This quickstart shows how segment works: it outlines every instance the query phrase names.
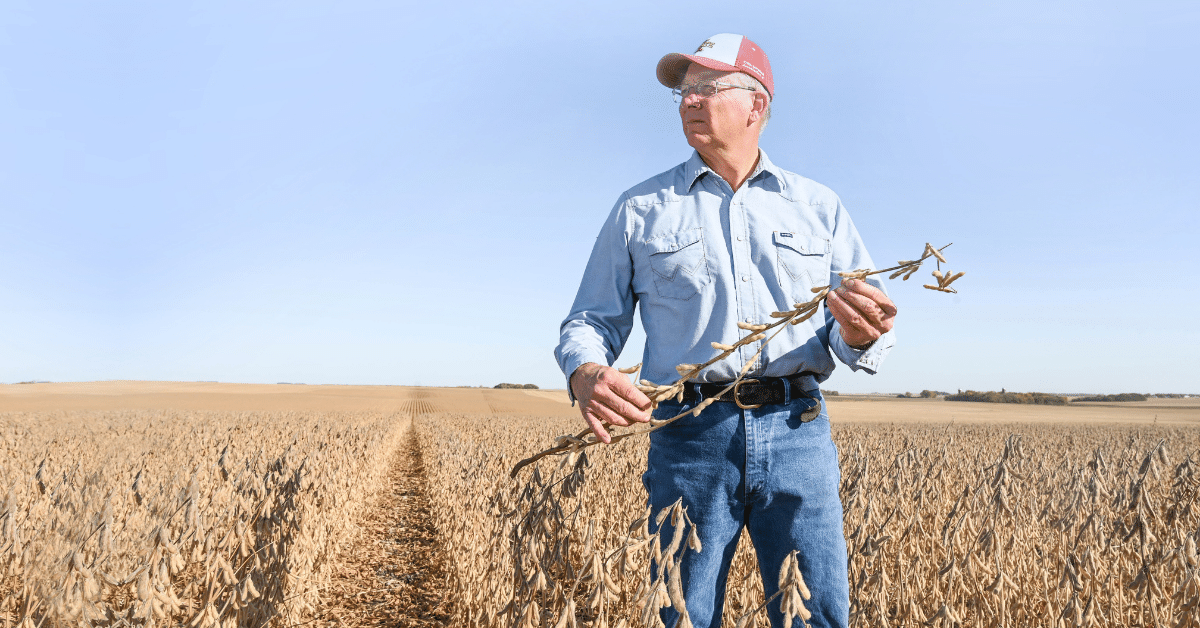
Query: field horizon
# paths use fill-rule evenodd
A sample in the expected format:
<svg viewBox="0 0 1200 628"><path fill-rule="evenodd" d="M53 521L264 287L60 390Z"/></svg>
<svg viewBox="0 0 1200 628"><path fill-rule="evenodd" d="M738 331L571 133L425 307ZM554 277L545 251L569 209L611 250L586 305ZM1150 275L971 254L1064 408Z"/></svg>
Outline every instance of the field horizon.
<svg viewBox="0 0 1200 628"><path fill-rule="evenodd" d="M23 384L0 384L0 412L19 412L154 409L272 411L289 410L356 411L360 410L403 411L416 390L442 411L472 413L578 415L564 389L512 389L387 385L265 384L114 380L95 382L74 382ZM1062 406L947 401L943 399L900 398L888 393L842 394L827 397L832 421L875 422L1070 422L1200 424L1200 398L1152 398L1143 402L1083 402Z"/></svg>

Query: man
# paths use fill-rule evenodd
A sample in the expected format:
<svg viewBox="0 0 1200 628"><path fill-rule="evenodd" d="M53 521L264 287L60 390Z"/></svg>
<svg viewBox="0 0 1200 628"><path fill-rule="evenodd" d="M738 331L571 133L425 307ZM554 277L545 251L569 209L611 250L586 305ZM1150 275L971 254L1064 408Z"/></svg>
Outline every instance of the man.
<svg viewBox="0 0 1200 628"><path fill-rule="evenodd" d="M601 229L570 314L563 323L556 355L585 421L603 443L611 440L604 424L622 426L650 420L649 400L611 366L629 335L637 302L647 338L641 377L663 385L677 380L675 365L703 363L715 355L711 341L730 343L745 334L736 323L770 321L770 314L812 299L811 287L831 285L824 316L784 327L751 368L749 381L696 416L689 415L653 433L644 482L655 512L682 497L701 537L704 551L687 555L681 569L689 618L697 628L720 625L727 573L741 530L747 526L761 566L767 597L776 592L779 567L787 554L798 549L801 570L814 597L807 603L814 626L846 626L848 619L847 557L838 490L840 476L828 418L818 386L835 368L831 353L852 369L874 373L894 342L891 330L896 309L877 280L841 282L837 271L874 267L839 198L826 187L775 166L757 146L775 90L767 55L753 42L739 35L719 34L705 41L693 55L667 54L657 65L658 80L675 91L685 138L695 151L688 161L624 192ZM761 340L703 371L689 387L684 400L661 403L653 415L660 419L674 416L724 389L761 345ZM783 625L778 601L767 608L773 626ZM672 626L677 612L666 608L663 621Z"/></svg>

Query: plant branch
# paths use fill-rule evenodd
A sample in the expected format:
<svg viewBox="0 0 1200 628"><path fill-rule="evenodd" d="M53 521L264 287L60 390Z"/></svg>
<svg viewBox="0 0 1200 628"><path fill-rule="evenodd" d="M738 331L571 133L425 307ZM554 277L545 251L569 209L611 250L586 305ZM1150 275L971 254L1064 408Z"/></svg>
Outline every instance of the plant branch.
<svg viewBox="0 0 1200 628"><path fill-rule="evenodd" d="M833 284L813 288L814 297L807 302L794 304L794 309L770 313L775 322L761 324L737 323L738 327L752 333L730 345L713 341L712 347L721 352L701 365L682 364L675 367L681 377L671 384L661 385L641 379L637 386L651 401L654 408L661 402L674 398L681 402L688 382L702 371L734 354L739 348L754 342L763 341L757 350L741 369L737 377L715 396L704 399L694 407L667 419L650 421L649 427L631 426L629 431L614 433L611 424L604 425L611 435L611 445L633 436L652 433L689 414L697 416L709 405L742 382L765 348L781 332L785 323L795 325L810 319L827 299ZM557 437L554 445L516 463L509 475L514 478L521 469L547 456L562 455L602 443L590 429L584 429L576 434ZM905 281L916 272L927 259L935 257L939 265L946 261L940 252L953 244L936 249L927 243L919 259L898 262L897 266L876 270L862 269L837 273L844 279L864 279L869 276L890 272L890 280L902 275ZM942 273L938 270L932 273L938 280L938 286L924 285L925 288L943 292L957 292L948 285L965 273ZM620 369L624 373L632 373L640 368L640 364L630 369ZM779 327L769 338L765 332Z"/></svg>

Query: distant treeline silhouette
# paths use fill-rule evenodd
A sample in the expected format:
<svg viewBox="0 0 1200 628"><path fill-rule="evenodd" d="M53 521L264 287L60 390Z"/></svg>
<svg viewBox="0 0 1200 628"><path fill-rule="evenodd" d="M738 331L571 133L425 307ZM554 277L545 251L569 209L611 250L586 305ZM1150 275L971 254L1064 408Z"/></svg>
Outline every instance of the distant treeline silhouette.
<svg viewBox="0 0 1200 628"><path fill-rule="evenodd" d="M1074 402L1115 402L1138 401L1148 401L1148 396L1137 393L1123 393L1121 394L1099 395L1080 397L1073 399Z"/></svg>
<svg viewBox="0 0 1200 628"><path fill-rule="evenodd" d="M957 394L948 395L944 398L949 401L962 401L1049 405L1068 405L1068 399L1062 396L1044 393L1028 393L998 392L993 391L981 392L968 390Z"/></svg>
<svg viewBox="0 0 1200 628"><path fill-rule="evenodd" d="M501 383L494 386L495 389L538 389L538 386L531 384L523 384Z"/></svg>
<svg viewBox="0 0 1200 628"><path fill-rule="evenodd" d="M909 392L897 395L897 398L918 398L935 399L939 396L945 396L949 393L945 393L926 389L921 391L920 395L914 395L913 393Z"/></svg>

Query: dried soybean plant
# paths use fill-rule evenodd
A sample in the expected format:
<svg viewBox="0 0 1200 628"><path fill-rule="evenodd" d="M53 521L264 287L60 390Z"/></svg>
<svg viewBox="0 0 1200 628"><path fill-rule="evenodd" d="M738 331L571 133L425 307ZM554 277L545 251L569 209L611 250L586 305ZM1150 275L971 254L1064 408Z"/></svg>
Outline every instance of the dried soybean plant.
<svg viewBox="0 0 1200 628"><path fill-rule="evenodd" d="M587 461L585 449L600 442L589 429L576 434L557 437L553 446L517 463L509 473L514 479L520 470L548 456L567 456L545 480L536 466L517 508L506 514L519 522L511 528L515 594L506 611L522 626L538 626L538 612L547 601L562 600L555 628L575 626L576 608L574 598L581 577L590 572L593 589L588 598L597 626L607 626L606 600L626 602L625 594L607 575L615 559L625 573L630 553L648 549L651 565L633 598L643 626L662 626L658 609L672 605L680 614L679 627L692 626L683 600L680 571L684 551L702 551L700 541L681 501L655 515L655 533L651 533L647 524L653 513L648 513L632 525L622 544L606 556L598 550L586 559L590 561L566 592L558 583L552 590L547 582L570 582L573 571L567 550L559 546L570 541L571 526L578 522L579 507L566 511L563 506L583 482ZM719 397L742 382L765 348L787 325L798 325L818 313L832 286L813 287L814 298L787 311L773 312L774 322L757 324L737 322L749 335L731 344L711 343L718 354L703 364L681 364L676 367L680 379L666 386L642 379L636 386L651 399L653 407L670 398L682 399L687 382L714 364L734 354L741 347L761 340L761 345ZM778 593L739 616L737 628L749 625L777 597L788 628L796 617L806 622L811 615L802 602L810 597L793 552L780 571ZM908 280L930 257L936 260L938 285L924 287L944 292L956 292L949 285L965 273L941 273L941 264L946 262L941 250L927 243L921 256L882 270L862 269L838 273L844 279L861 279L884 272ZM696 416L716 400L710 397L693 408L666 419L652 419L648 426L634 427L617 434L606 424L612 443L656 431L689 414ZM663 534L672 536L666 551L662 551ZM680 545L686 530L690 530L687 546ZM616 615L619 627L626 624L626 616ZM619 371L631 375L640 365ZM591 531L585 546L592 549ZM547 580L547 570L556 572Z"/></svg>
<svg viewBox="0 0 1200 628"><path fill-rule="evenodd" d="M1199 432L1194 428L1023 425L1011 434L1012 426L855 426L842 430L842 440L855 443L843 455L842 499L845 511L851 582L851 625L863 627L907 625L958 626L1043 626L1083 628L1106 626L1200 626L1200 557L1195 549L1200 519ZM1167 446L1184 449L1183 457L1172 459Z"/></svg>
<svg viewBox="0 0 1200 628"><path fill-rule="evenodd" d="M685 551L701 551L700 540L680 500L655 515L647 509L645 515L629 526L623 544L608 554L596 540L595 520L590 521L582 547L573 551L570 530L580 519L581 505L576 498L588 463L585 452L575 452L565 457L559 465L558 479L552 483L545 483L536 469L514 507L504 515L511 523L508 532L513 564L513 600L506 609L507 620L504 625L528 628L542 625L542 609L558 608L557 628L577 626L577 605L586 609L594 625L605 626L610 618L624 618L636 609L644 626L662 626L658 610L671 605L682 612L680 627L691 627L683 601L680 568ZM655 566L654 573L646 569L637 591L632 598L615 583L613 569L622 578L630 577L633 554L647 555ZM668 519L673 530L665 549L663 532ZM653 515L658 532L650 534L649 522ZM578 569L579 558L586 562Z"/></svg>
<svg viewBox="0 0 1200 628"><path fill-rule="evenodd" d="M1200 626L1200 427L1187 424L1090 422L1058 409L1047 422L1004 423L1006 405L989 422L834 422L831 434L840 447L841 486L850 575L850 627L855 628L942 626L1093 628L1107 626ZM645 465L649 439L629 439L623 447L586 449L587 482L576 476L565 497L557 487L552 497L563 514L544 519L549 530L521 549L521 570L514 569L512 526L539 489L510 481L505 474L519 455L576 426L578 418L564 413L553 416L507 415L499 422L477 415L430 415L415 424L425 458L434 513L440 513L439 537L451 562L454 617L450 625L493 628L521 625L504 614L515 607L537 626L647 626L637 595L652 567L653 541L621 554L628 539L642 540L646 531L629 525L630 513L645 513L646 495L638 478ZM722 625L763 626L765 618L758 611L766 601L753 548L743 542L734 550ZM531 580L553 594L538 598L540 624L529 612L515 585ZM544 486L555 471L544 460L535 467ZM915 408L954 401L911 401ZM542 586L536 577L535 564L544 564ZM667 548L673 533L666 532L659 548Z"/></svg>
<svg viewBox="0 0 1200 628"><path fill-rule="evenodd" d="M371 413L271 413L130 411L116 412L0 414L0 534L0 625L26 627L187 625L191 628L281 625L303 621L317 603L340 544L354 531L348 523L383 476L401 434L396 417Z"/></svg>
<svg viewBox="0 0 1200 628"><path fill-rule="evenodd" d="M681 502L656 513L645 510L645 498L636 479L644 454L628 457L603 449L559 457L555 467L534 466L526 483L516 484L506 476L516 452L526 451L576 421L568 417L506 417L501 424L477 416L441 413L414 423L425 463L432 510L440 514L439 537L448 560L449 590L454 592L452 625L479 628L599 626L657 626L660 609L681 600L680 562L684 552L700 550L699 539ZM642 443L635 442L618 453L636 452ZM630 511L644 515L630 525Z"/></svg>

